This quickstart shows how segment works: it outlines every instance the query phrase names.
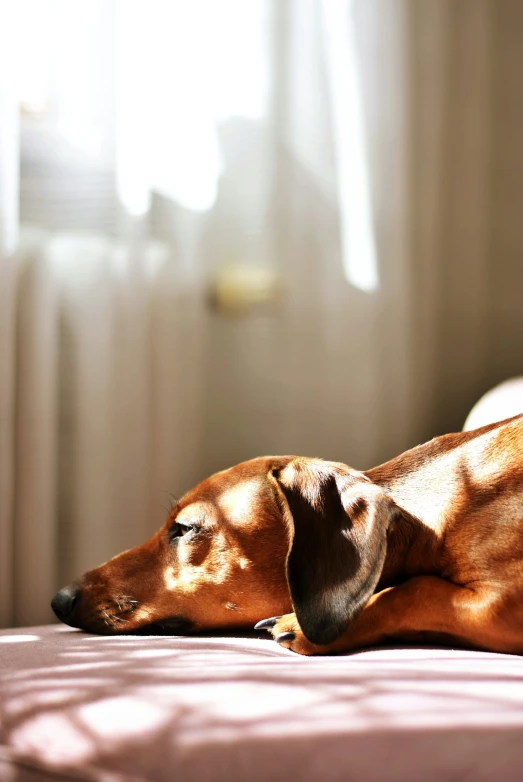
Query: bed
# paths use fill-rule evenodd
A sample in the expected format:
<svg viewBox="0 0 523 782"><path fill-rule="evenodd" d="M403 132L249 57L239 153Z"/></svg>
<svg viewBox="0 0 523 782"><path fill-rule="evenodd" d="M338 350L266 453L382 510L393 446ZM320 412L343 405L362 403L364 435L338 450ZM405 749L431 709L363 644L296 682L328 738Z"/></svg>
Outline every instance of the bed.
<svg viewBox="0 0 523 782"><path fill-rule="evenodd" d="M60 625L0 631L1 740L0 779L15 782L42 782L46 780L96 780L100 782L129 782L301 780L464 782L495 780L520 782L523 774L523 657L446 648L415 647L370 649L351 655L309 658L297 656L261 635L188 637L94 636Z"/></svg>

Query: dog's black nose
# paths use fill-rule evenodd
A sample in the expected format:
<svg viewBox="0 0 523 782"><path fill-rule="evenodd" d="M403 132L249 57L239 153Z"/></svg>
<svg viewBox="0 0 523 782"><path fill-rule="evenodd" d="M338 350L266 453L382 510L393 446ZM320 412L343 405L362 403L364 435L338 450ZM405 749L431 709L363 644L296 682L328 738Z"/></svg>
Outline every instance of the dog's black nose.
<svg viewBox="0 0 523 782"><path fill-rule="evenodd" d="M51 602L51 607L59 619L63 621L67 621L79 599L80 593L80 589L76 584L72 584L59 591L53 598Z"/></svg>

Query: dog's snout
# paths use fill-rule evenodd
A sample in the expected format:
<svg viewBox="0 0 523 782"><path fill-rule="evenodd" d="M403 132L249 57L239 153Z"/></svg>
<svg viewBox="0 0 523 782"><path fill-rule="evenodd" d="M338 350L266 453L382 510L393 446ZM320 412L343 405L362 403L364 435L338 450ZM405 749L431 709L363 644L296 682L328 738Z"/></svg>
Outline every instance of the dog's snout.
<svg viewBox="0 0 523 782"><path fill-rule="evenodd" d="M57 617L62 621L67 622L79 600L81 590L79 584L71 584L58 592L53 598L51 602L51 606Z"/></svg>

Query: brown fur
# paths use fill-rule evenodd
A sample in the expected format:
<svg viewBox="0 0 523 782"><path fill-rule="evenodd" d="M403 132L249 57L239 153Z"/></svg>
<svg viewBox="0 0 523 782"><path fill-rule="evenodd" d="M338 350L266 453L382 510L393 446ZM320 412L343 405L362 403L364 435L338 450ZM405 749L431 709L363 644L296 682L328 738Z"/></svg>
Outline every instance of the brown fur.
<svg viewBox="0 0 523 782"><path fill-rule="evenodd" d="M262 457L213 475L183 497L170 514L164 526L146 543L113 559L85 575L67 589L75 594L74 607L62 619L73 626L99 633L182 630L194 631L250 626L267 615L279 615L266 623L268 630L286 646L302 654L340 652L391 640L428 640L523 654L523 415L470 432L439 437L363 474L342 464L297 457Z"/></svg>

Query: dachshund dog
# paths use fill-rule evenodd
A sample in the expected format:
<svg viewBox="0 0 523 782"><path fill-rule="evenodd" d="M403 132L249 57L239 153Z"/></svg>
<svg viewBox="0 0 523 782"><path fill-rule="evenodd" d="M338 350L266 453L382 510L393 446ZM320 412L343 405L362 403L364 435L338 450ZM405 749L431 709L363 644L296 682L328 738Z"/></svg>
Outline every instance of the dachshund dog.
<svg viewBox="0 0 523 782"><path fill-rule="evenodd" d="M291 456L257 458L213 475L184 496L173 509L163 527L146 543L123 553L90 572L55 595L51 604L58 618L72 626L96 633L182 633L253 626L267 629L279 644L304 655L349 651L386 642L436 642L523 655L523 419L522 415L469 432L452 434L433 439L369 471L359 472L339 463Z"/></svg>

